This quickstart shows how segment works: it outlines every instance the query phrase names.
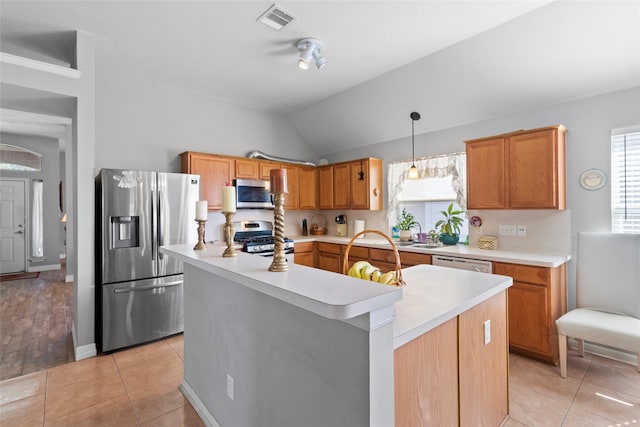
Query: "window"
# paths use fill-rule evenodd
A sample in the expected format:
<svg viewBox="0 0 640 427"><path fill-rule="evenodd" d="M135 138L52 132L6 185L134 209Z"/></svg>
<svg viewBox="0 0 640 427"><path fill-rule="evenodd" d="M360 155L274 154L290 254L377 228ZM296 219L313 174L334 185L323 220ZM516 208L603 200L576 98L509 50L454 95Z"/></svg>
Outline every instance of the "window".
<svg viewBox="0 0 640 427"><path fill-rule="evenodd" d="M420 179L415 180L407 179L408 170L415 161L405 161L390 163L388 172L389 216L389 224L392 228L397 222L398 217L403 208L414 215L424 233L435 228L435 223L442 218L441 211L446 210L449 204L453 202L456 209L466 210L466 153L452 153L439 156L417 159L415 163L418 167ZM465 217L464 224L460 234L462 242L468 234L468 225ZM415 228L414 233L420 231Z"/></svg>
<svg viewBox="0 0 640 427"><path fill-rule="evenodd" d="M42 170L42 155L26 149L6 144L0 144L0 170L25 171L30 172Z"/></svg>
<svg viewBox="0 0 640 427"><path fill-rule="evenodd" d="M612 232L621 233L640 234L640 126L631 128L620 129L612 131L611 144L611 188Z"/></svg>

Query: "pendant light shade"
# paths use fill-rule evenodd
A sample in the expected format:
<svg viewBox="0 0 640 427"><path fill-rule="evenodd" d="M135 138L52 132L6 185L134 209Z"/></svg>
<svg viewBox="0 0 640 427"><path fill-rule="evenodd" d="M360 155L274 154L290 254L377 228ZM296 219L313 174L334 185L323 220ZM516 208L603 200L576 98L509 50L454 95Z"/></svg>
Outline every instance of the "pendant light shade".
<svg viewBox="0 0 640 427"><path fill-rule="evenodd" d="M421 115L417 112L411 112L410 115L412 126L412 165L409 170L408 177L410 179L419 179L419 173L417 168L415 164L415 147L414 136L415 138L414 131L414 122L420 119Z"/></svg>

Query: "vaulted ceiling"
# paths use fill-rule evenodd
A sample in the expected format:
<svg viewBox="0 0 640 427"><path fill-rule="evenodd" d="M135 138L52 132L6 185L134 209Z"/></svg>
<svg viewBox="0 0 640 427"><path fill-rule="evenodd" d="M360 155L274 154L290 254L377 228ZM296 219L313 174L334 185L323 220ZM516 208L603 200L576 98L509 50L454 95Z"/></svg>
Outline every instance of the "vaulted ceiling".
<svg viewBox="0 0 640 427"><path fill-rule="evenodd" d="M153 79L200 92L219 99L287 115L319 155L407 136L409 111L420 111L423 117L415 131L420 133L535 109L553 104L640 85L640 1L283 1L276 4L295 18L279 32L256 20L273 2L269 1L1 1L0 33L3 51L15 50L19 45L39 51L42 59L63 64L68 61L69 31L82 30L96 35L96 66ZM317 37L323 41L327 67L303 71L296 68L298 52L294 44L302 37Z"/></svg>

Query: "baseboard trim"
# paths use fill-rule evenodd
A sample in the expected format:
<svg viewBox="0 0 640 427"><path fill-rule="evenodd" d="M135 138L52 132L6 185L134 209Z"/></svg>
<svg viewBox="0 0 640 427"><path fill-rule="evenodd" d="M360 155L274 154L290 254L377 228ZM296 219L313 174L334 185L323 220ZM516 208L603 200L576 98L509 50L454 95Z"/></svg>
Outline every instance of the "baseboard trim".
<svg viewBox="0 0 640 427"><path fill-rule="evenodd" d="M40 266L32 266L28 267L27 271L30 272L40 272L47 271L60 270L61 268L61 264L59 263L57 264L46 265Z"/></svg>
<svg viewBox="0 0 640 427"><path fill-rule="evenodd" d="M90 344L81 346L78 346L76 336L76 330L75 325L72 321L72 334L74 354L75 361L79 361L85 359L97 356L97 348L95 343Z"/></svg>
<svg viewBox="0 0 640 427"><path fill-rule="evenodd" d="M586 342L584 344L585 352L604 357L636 366L638 366L639 361L637 355L631 353L592 343ZM577 340L574 338L569 338L569 346L573 349L577 349Z"/></svg>
<svg viewBox="0 0 640 427"><path fill-rule="evenodd" d="M215 418L208 410L203 403L196 394L186 381L184 378L179 388L180 390L195 410L207 427L222 427Z"/></svg>

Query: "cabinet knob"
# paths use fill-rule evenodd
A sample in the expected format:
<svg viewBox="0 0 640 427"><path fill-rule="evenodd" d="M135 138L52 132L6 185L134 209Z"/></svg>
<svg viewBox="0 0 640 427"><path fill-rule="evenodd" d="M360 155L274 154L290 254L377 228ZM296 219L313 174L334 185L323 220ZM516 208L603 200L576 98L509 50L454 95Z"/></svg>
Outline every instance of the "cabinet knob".
<svg viewBox="0 0 640 427"><path fill-rule="evenodd" d="M379 189L375 188L373 190L373 195L377 197L378 195L378 190Z"/></svg>

